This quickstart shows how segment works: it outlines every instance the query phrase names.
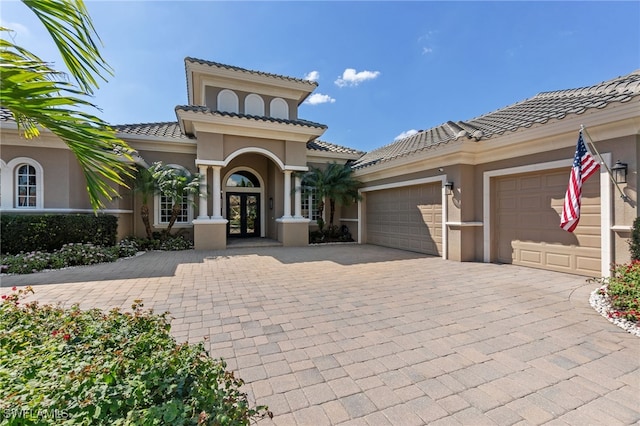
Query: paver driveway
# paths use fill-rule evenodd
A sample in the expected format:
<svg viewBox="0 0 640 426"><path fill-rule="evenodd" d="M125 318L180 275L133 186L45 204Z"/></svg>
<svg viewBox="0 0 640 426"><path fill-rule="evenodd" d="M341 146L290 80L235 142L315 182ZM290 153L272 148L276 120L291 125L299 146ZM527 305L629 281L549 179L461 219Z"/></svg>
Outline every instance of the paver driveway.
<svg viewBox="0 0 640 426"><path fill-rule="evenodd" d="M80 303L81 307L129 307L134 299L143 298L146 307L173 313L173 332L179 340L200 341L206 337L212 357L224 357L246 382L246 390L254 403L269 405L275 417L260 424L297 425L348 424L377 425L462 424L537 424L606 425L633 424L640 421L640 339L607 322L588 305L589 292L596 287L582 277L505 265L451 262L418 254L372 246L338 245L297 248L273 247L204 252L155 252L110 264L21 276L2 277L2 286L35 284L36 298L43 302Z"/></svg>

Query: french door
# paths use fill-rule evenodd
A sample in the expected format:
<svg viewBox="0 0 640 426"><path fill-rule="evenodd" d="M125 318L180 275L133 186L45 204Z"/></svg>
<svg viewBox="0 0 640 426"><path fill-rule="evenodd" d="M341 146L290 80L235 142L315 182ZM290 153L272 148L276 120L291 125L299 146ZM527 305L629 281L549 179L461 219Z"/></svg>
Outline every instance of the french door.
<svg viewBox="0 0 640 426"><path fill-rule="evenodd" d="M227 233L228 237L260 237L260 193L236 192L226 192L227 218Z"/></svg>

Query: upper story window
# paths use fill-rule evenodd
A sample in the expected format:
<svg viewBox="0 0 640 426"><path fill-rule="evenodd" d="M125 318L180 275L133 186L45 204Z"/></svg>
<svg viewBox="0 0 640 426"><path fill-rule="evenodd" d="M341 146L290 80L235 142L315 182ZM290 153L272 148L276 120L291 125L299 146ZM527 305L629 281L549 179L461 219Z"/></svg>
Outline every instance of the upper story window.
<svg viewBox="0 0 640 426"><path fill-rule="evenodd" d="M225 89L220 91L217 98L217 110L220 111L234 113L239 113L239 104L238 97L232 90Z"/></svg>
<svg viewBox="0 0 640 426"><path fill-rule="evenodd" d="M289 119L289 113L288 104L281 98L274 98L270 103L270 116L274 118L285 119Z"/></svg>
<svg viewBox="0 0 640 426"><path fill-rule="evenodd" d="M265 116L265 108L263 99L259 95L255 94L249 94L245 99L245 114L250 115L261 116Z"/></svg>

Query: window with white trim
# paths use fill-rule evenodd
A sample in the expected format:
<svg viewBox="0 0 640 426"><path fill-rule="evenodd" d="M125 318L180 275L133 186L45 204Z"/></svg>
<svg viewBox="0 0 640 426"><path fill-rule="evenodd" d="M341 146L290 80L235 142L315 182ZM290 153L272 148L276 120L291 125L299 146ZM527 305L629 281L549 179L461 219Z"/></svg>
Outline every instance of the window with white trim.
<svg viewBox="0 0 640 426"><path fill-rule="evenodd" d="M263 99L259 95L255 94L249 94L245 99L245 114L249 115L260 116L264 116L264 112L265 108Z"/></svg>
<svg viewBox="0 0 640 426"><path fill-rule="evenodd" d="M318 200L316 192L314 188L305 188L303 191L301 201L301 212L302 216L315 222L319 217L318 212Z"/></svg>
<svg viewBox="0 0 640 426"><path fill-rule="evenodd" d="M281 119L289 119L289 112L288 105L284 99L280 98L273 98L270 103L270 117Z"/></svg>
<svg viewBox="0 0 640 426"><path fill-rule="evenodd" d="M171 218L173 209L173 201L168 197L164 195L160 195L160 201L159 199L160 207L160 217L159 224L168 224ZM189 205L188 200L186 196L184 196L181 205L181 209L175 223L178 224L186 224L190 222L189 215Z"/></svg>
<svg viewBox="0 0 640 426"><path fill-rule="evenodd" d="M239 113L239 102L238 97L235 92L227 89L223 89L218 95L217 100L217 107L218 111L233 113Z"/></svg>
<svg viewBox="0 0 640 426"><path fill-rule="evenodd" d="M173 205L173 200L169 197L163 194L156 194L154 197L154 202L155 206L154 211L154 226L161 227L166 227L170 221L172 215ZM177 217L174 227L181 227L190 226L193 219L193 204L188 196L184 195L180 204L180 212ZM183 166L171 164L171 167L189 172Z"/></svg>

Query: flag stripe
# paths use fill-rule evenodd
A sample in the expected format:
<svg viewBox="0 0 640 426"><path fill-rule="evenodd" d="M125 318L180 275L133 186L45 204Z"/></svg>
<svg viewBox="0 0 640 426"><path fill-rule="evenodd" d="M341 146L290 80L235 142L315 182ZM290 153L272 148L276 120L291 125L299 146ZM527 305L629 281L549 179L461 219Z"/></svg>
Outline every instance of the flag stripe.
<svg viewBox="0 0 640 426"><path fill-rule="evenodd" d="M563 204L560 227L569 232L573 232L577 226L580 218L580 214L582 190L582 185L591 176L598 171L600 165L590 153L586 147L582 136L582 132L580 132L577 144L569 181Z"/></svg>

